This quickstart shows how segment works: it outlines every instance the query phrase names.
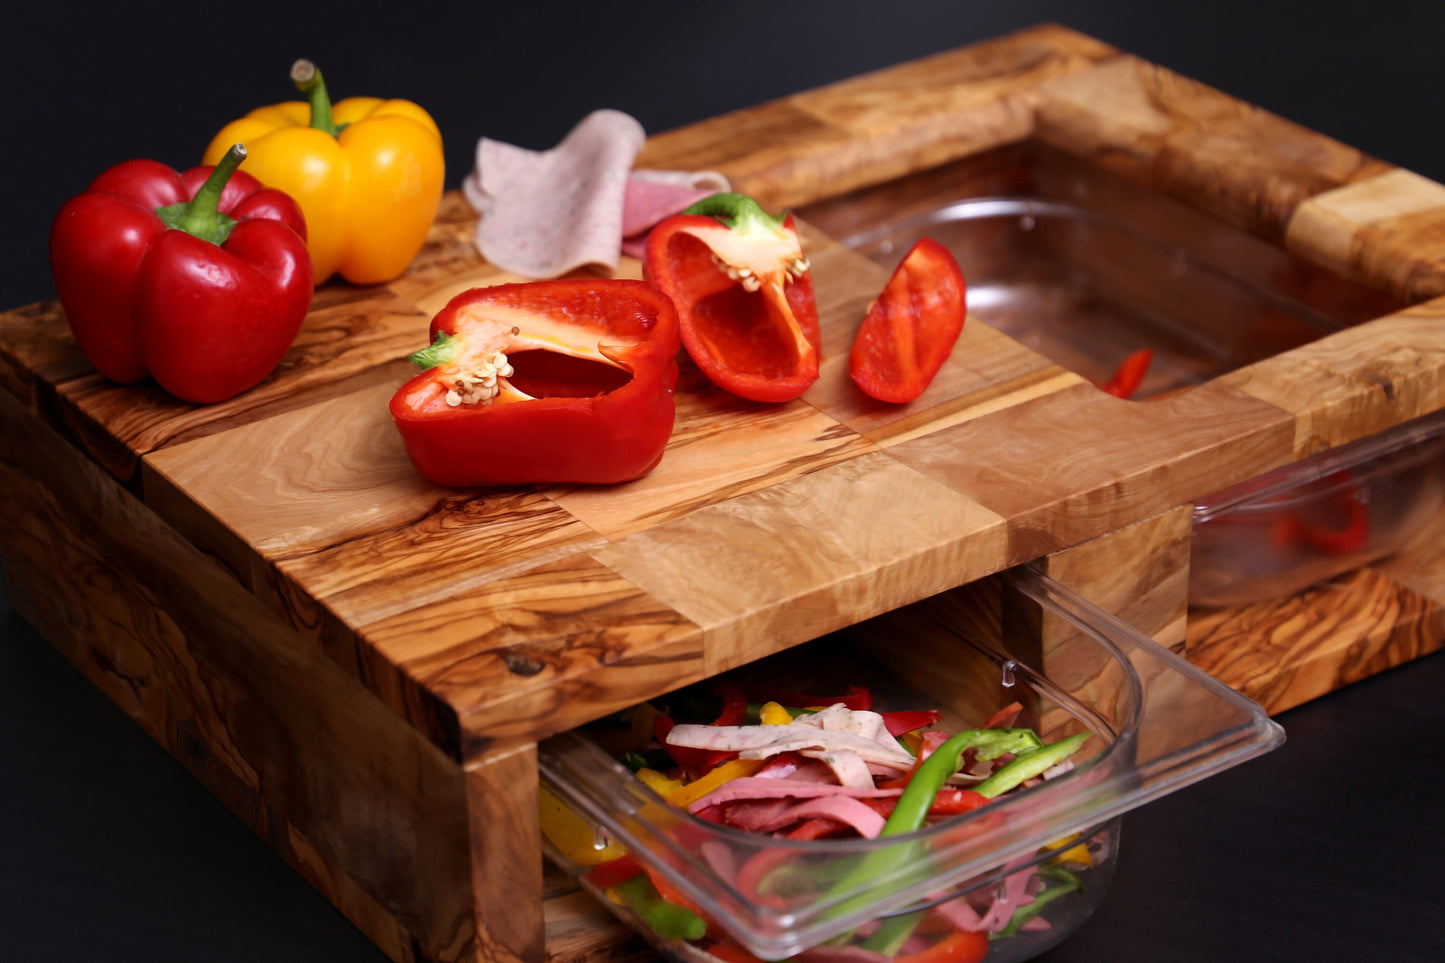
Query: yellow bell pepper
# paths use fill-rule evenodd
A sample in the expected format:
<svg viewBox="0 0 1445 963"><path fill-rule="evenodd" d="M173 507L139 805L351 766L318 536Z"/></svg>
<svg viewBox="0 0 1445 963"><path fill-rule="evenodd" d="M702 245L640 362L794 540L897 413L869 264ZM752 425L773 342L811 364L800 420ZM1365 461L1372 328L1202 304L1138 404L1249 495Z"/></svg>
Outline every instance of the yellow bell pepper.
<svg viewBox="0 0 1445 963"><path fill-rule="evenodd" d="M786 725L792 722L791 713L782 705L772 700L763 704L760 711L760 725Z"/></svg>
<svg viewBox="0 0 1445 963"><path fill-rule="evenodd" d="M405 271L420 250L434 220L444 186L444 157L440 131L426 110L406 100L354 97L331 104L319 70L308 61L298 60L292 69L292 81L311 99L261 107L225 126L208 146L201 163L213 164L238 141L247 147L247 171L267 186L285 191L299 203L306 220L308 245L317 286L336 273L356 285L390 281Z"/></svg>

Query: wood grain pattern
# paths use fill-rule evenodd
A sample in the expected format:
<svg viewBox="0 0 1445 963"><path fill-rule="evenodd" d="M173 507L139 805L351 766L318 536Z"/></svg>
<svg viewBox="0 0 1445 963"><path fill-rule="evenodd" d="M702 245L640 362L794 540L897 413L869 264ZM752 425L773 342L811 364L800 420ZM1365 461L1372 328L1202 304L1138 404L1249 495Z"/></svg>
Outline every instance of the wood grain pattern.
<svg viewBox="0 0 1445 963"><path fill-rule="evenodd" d="M1410 301L1445 294L1445 279L1440 266L1445 257L1445 235L1440 226L1445 213L1445 186L1406 170L1395 169L1315 195L1300 203L1288 223L1286 239L1289 246L1348 276L1382 282L1386 289Z"/></svg>
<svg viewBox="0 0 1445 963"><path fill-rule="evenodd" d="M1187 594L1192 512L1186 505L1044 558L1040 565L1045 574L1067 587L1085 593L1089 601L1181 655L1186 650Z"/></svg>
<svg viewBox="0 0 1445 963"><path fill-rule="evenodd" d="M641 166L721 170L772 209L822 201L930 167L926 182L1005 186L1034 175L1068 181L1079 191L1146 188L1132 213L1173 239L1221 222L1247 232L1254 253L1292 250L1411 303L1407 309L1351 316L1348 329L1159 400L1132 403L1104 395L1082 374L973 318L930 391L905 407L870 402L848 380L846 350L887 273L805 220L826 356L818 382L798 401L769 407L730 398L682 361L676 430L660 468L628 486L454 490L431 487L412 471L385 407L437 309L462 289L514 280L481 260L472 243L477 218L457 192L447 195L423 250L405 276L381 287L324 284L284 365L255 391L204 409L176 403L153 386L107 385L81 359L54 303L0 312L0 529L20 609L107 693L184 761L397 960L534 960L572 952L629 956L636 944L577 931L567 890L548 890L535 829L535 741L621 707L966 584L977 586L947 616L994 628L1017 615L989 592L988 575L1040 556L1069 583L1174 646L1181 637L1183 522L1194 499L1283 464L1445 407L1442 333L1441 189L1282 119L1062 27L1046 26L729 114L648 140ZM1439 645L1439 565L1421 562L1407 574L1359 573L1349 607L1315 593L1262 612L1192 620L1183 639L1188 656L1281 706ZM1266 285L1282 260L1247 256ZM1071 180L1088 164L1118 177ZM624 257L618 275L640 277L638 261Z"/></svg>
<svg viewBox="0 0 1445 963"><path fill-rule="evenodd" d="M1277 713L1367 677L1445 648L1445 511L1440 511L1395 555L1291 595L1239 606L1191 610L1185 651L1189 660Z"/></svg>
<svg viewBox="0 0 1445 963"><path fill-rule="evenodd" d="M1445 299L1436 299L1325 338L1221 377L1218 382L1295 413L1294 457L1301 458L1380 431L1445 407Z"/></svg>
<svg viewBox="0 0 1445 963"><path fill-rule="evenodd" d="M953 494L880 455L867 456L692 513L687 519L662 525L610 545L596 554L600 561L637 582L702 628L709 644L706 672L710 675L985 574L994 568L1005 535L1001 519L973 502ZM779 597L791 600L785 610L775 605Z"/></svg>
<svg viewBox="0 0 1445 963"><path fill-rule="evenodd" d="M1292 435L1292 420L1281 410L1211 383L1161 401L1139 403L1122 401L1080 384L890 448L889 454L1010 519L1009 564L1025 561L1062 549L1194 499L1279 465ZM1227 455L1218 442L1230 439Z"/></svg>
<svg viewBox="0 0 1445 963"><path fill-rule="evenodd" d="M1261 704L1273 714L1445 647L1445 610L1440 601L1417 594L1368 567L1295 595L1245 606L1190 613L1187 648L1189 660Z"/></svg>
<svg viewBox="0 0 1445 963"><path fill-rule="evenodd" d="M1105 44L1064 28L1046 25L992 41L930 57L651 137L637 162L644 167L720 170L728 175L736 189L751 194L770 208L791 207L919 170L1027 136L1033 122L1031 96L1042 80L1080 70L1115 52Z"/></svg>
<svg viewBox="0 0 1445 963"><path fill-rule="evenodd" d="M1239 227L1272 240L1283 239L1294 208L1314 195L1385 172L1389 167L1352 148L1168 70L1126 55L1086 70L1046 81L1038 87L1037 133L1040 138L1093 158L1100 164L1202 208Z"/></svg>
<svg viewBox="0 0 1445 963"><path fill-rule="evenodd" d="M0 505L0 527L14 603L85 675L395 959L470 959L471 921L461 772L425 739L256 602L237 582L171 530L104 473L0 392L0 478L7 496Z"/></svg>

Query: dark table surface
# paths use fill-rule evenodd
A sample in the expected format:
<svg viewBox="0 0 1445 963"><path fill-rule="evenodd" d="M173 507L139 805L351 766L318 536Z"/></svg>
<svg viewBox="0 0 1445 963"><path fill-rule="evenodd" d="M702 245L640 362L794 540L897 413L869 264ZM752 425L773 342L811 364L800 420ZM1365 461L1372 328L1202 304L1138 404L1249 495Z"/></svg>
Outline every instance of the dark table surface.
<svg viewBox="0 0 1445 963"><path fill-rule="evenodd" d="M8 6L0 21L5 219L0 236L0 307L52 297L44 244L54 210L107 165L136 155L188 167L221 123L258 104L291 98L283 73L297 55L319 61L334 95L373 93L408 97L431 108L447 138L448 186L460 183L480 135L539 149L549 147L591 108L616 106L655 131L1044 21L1062 22L1440 182L1445 180L1439 107L1445 94L1445 2L1420 0L1306 6L1290 2L1014 2L1006 4L833 2L746 3L729 8L650 1L616 5L348 5L344 13L262 3L227 10L224 25L192 4L108 5L53 3ZM1437 654L1280 715L1289 741L1273 753L1151 804L1125 818L1118 872L1100 911L1047 961L1352 961L1445 959L1445 696L1445 656ZM0 587L0 961L381 961L381 953L18 618Z"/></svg>

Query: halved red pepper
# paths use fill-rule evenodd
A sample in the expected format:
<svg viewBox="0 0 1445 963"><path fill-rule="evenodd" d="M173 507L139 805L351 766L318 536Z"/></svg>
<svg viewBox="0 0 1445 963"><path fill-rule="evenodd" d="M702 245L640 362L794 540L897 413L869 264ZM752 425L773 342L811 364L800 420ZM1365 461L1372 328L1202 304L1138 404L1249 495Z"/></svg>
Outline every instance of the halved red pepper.
<svg viewBox="0 0 1445 963"><path fill-rule="evenodd" d="M775 218L744 194L724 193L710 196L652 228L644 257L644 277L672 300L677 309L683 344L701 372L722 389L750 401L781 402L799 397L819 376L821 337L811 277L791 215Z"/></svg>
<svg viewBox="0 0 1445 963"><path fill-rule="evenodd" d="M457 487L529 483L617 483L642 477L658 464L674 426L679 338L676 315L671 302L650 286L636 280L586 279L529 282L474 289L454 297L431 323L432 345L410 357L425 370L398 389L389 407L415 468L435 483Z"/></svg>
<svg viewBox="0 0 1445 963"><path fill-rule="evenodd" d="M966 287L963 274L951 252L931 238L922 238L913 246L894 272L882 293L870 306L855 338L850 355L850 374L859 388L871 397L885 402L904 403L917 399L929 385L951 353L962 330L966 313Z"/></svg>

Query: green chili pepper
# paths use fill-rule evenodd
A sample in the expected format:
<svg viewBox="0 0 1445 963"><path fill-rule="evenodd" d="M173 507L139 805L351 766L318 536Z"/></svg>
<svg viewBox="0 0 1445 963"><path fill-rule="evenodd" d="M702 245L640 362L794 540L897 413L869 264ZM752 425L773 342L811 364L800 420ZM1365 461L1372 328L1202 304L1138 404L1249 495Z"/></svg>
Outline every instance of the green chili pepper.
<svg viewBox="0 0 1445 963"><path fill-rule="evenodd" d="M995 797L1042 773L1072 755L1092 735L1086 732L1074 735L1018 756L991 775L982 783L974 787L974 791L989 798Z"/></svg>
<svg viewBox="0 0 1445 963"><path fill-rule="evenodd" d="M986 758L994 758L1006 752L1029 752L1041 743L1031 730L1015 729L1011 730L965 730L948 739L923 761L904 789L880 833L880 838L914 831L920 828L938 792L959 768L964 753L971 748L979 748ZM914 846L894 846L870 850L834 888L834 892L841 892L892 872L912 859ZM840 908L840 912L850 912L861 901L855 900Z"/></svg>
<svg viewBox="0 0 1445 963"><path fill-rule="evenodd" d="M706 934L707 926L705 921L690 910L669 902L660 895L649 877L644 872L616 886L618 893L624 901L653 931L660 938L666 940L699 940Z"/></svg>
<svg viewBox="0 0 1445 963"><path fill-rule="evenodd" d="M1049 903L1072 892L1082 892L1084 888L1082 881L1072 872L1062 867L1042 867L1038 872L1041 877L1056 881L1056 885L1050 886L1036 894L1031 902L1015 910L1005 928L998 933L997 937L1015 936L1023 925L1040 914Z"/></svg>

